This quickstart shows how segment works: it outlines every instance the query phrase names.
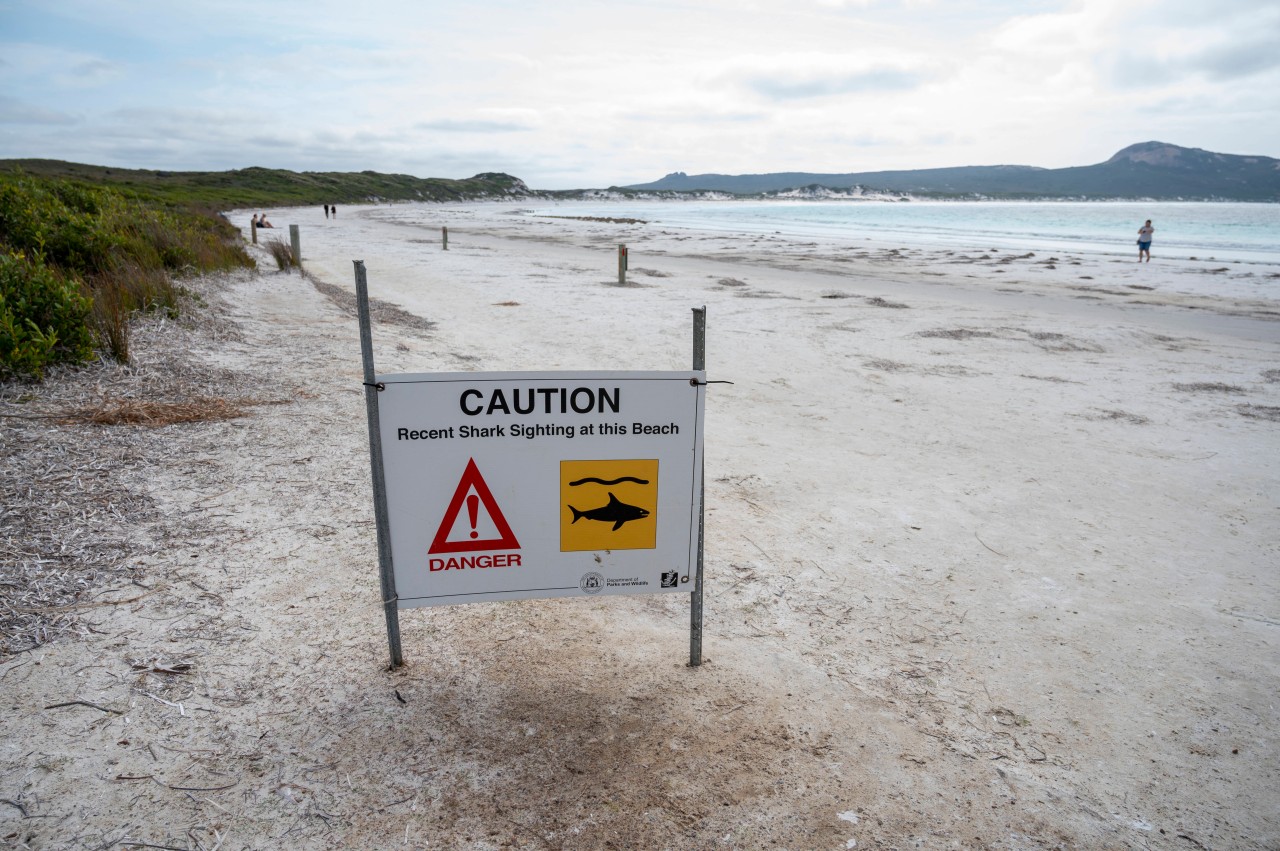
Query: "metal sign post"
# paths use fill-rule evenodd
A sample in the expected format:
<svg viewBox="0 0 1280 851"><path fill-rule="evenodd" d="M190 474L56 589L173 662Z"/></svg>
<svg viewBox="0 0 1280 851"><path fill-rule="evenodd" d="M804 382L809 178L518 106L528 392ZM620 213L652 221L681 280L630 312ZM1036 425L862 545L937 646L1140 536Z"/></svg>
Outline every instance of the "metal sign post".
<svg viewBox="0 0 1280 851"><path fill-rule="evenodd" d="M704 543L705 459L703 465L703 474L700 478L701 485L698 497L697 518L697 550L694 586L691 597L690 667L698 667L702 660L703 614ZM706 308L704 304L703 308L693 308L693 369L697 372L705 372L705 330Z"/></svg>
<svg viewBox="0 0 1280 851"><path fill-rule="evenodd" d="M363 364L365 396L369 432L372 481L382 598L387 627L391 670L400 667L403 663L398 617L398 600L393 569L382 450L380 421L377 395L379 391L373 359L366 271L363 261L354 261L357 306Z"/></svg>

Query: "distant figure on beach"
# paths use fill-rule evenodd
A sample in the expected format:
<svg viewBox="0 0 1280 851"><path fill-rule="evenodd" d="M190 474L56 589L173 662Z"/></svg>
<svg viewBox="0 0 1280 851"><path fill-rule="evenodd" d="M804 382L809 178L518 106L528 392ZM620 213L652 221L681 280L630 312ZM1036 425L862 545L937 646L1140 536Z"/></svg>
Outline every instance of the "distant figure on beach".
<svg viewBox="0 0 1280 851"><path fill-rule="evenodd" d="M267 219L264 213L260 215L257 225L260 228L272 228L274 227Z"/></svg>
<svg viewBox="0 0 1280 851"><path fill-rule="evenodd" d="M324 211L326 219L330 218L329 217L330 212L330 208L327 202L324 206Z"/></svg>
<svg viewBox="0 0 1280 851"><path fill-rule="evenodd" d="M1139 255L1138 262L1143 262L1144 254L1147 262L1150 262L1150 247L1154 230L1151 220L1146 220L1145 225L1138 230L1138 241Z"/></svg>
<svg viewBox="0 0 1280 851"><path fill-rule="evenodd" d="M251 227L255 228L259 226L259 218L258 214L254 214L251 220Z"/></svg>
<svg viewBox="0 0 1280 851"><path fill-rule="evenodd" d="M336 205L331 205L330 209L334 218L336 218Z"/></svg>

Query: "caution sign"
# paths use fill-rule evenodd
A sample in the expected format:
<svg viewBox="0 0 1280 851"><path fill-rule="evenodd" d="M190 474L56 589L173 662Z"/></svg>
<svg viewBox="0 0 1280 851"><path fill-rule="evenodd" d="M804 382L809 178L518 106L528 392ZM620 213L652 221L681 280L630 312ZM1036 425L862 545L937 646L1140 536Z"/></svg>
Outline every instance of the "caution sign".
<svg viewBox="0 0 1280 851"><path fill-rule="evenodd" d="M706 374L698 371L616 371L398 374L376 376L381 450L395 595L400 608L508 600L599 595L689 593L696 564L701 500L702 420Z"/></svg>
<svg viewBox="0 0 1280 851"><path fill-rule="evenodd" d="M466 467L432 541L429 554L519 549L520 545L472 457Z"/></svg>
<svg viewBox="0 0 1280 851"><path fill-rule="evenodd" d="M656 547L658 523L658 459L635 460L565 460L560 462L560 548L561 552L652 549Z"/></svg>

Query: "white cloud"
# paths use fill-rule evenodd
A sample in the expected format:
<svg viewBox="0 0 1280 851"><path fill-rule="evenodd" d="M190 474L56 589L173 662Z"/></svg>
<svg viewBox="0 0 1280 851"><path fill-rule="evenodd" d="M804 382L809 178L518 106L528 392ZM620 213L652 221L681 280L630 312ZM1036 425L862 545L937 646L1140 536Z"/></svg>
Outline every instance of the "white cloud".
<svg viewBox="0 0 1280 851"><path fill-rule="evenodd" d="M0 94L0 124L25 124L55 126L66 126L75 124L77 119L70 114Z"/></svg>
<svg viewBox="0 0 1280 851"><path fill-rule="evenodd" d="M1192 146L1275 155L1280 128L1280 7L1272 0L1127 0L957 0L952 4L889 0L638 0L628 3L431 0L377 3L226 0L215 7L148 0L10 0L22 24L0 49L1 122L0 156L42 156L135 167L224 168L256 164L308 170L383 170L452 177L503 169L547 188L642 182L672 171L850 171L1006 162L1058 166L1097 162L1129 143L1153 138Z"/></svg>
<svg viewBox="0 0 1280 851"><path fill-rule="evenodd" d="M940 70L932 60L903 51L871 51L860 49L840 54L827 54L810 52L744 56L736 58L711 77L711 83L724 83L745 89L770 99L785 100L840 95L903 91L920 87L940 75Z"/></svg>

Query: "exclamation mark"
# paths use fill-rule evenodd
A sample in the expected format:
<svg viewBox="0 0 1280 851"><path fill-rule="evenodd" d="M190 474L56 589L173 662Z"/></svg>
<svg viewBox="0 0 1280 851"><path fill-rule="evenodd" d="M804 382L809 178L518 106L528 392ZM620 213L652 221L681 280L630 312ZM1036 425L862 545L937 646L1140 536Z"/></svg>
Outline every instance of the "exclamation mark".
<svg viewBox="0 0 1280 851"><path fill-rule="evenodd" d="M469 535L473 539L479 538L476 530L478 514L479 498L476 494L472 494L467 496L466 500L470 523L472 530Z"/></svg>

